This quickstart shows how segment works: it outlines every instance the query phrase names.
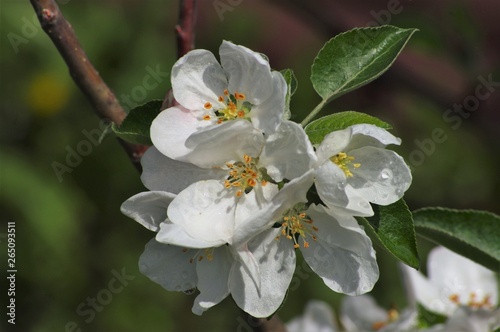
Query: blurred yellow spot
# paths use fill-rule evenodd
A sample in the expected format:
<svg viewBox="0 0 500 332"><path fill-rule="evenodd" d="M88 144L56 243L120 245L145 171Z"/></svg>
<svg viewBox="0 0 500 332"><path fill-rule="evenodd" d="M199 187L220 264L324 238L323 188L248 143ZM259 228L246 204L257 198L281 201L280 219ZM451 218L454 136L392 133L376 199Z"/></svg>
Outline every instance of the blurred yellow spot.
<svg viewBox="0 0 500 332"><path fill-rule="evenodd" d="M26 98L27 103L34 113L41 116L48 117L55 115L62 110L69 100L70 90L68 83L68 81L59 77L55 73L49 72L38 73L29 83Z"/></svg>

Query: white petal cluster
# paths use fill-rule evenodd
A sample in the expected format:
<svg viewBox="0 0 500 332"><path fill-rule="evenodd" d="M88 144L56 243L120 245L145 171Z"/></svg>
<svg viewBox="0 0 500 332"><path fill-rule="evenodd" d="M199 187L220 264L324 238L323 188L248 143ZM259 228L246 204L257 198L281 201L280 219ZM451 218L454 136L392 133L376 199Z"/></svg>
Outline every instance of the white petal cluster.
<svg viewBox="0 0 500 332"><path fill-rule="evenodd" d="M483 332L493 331L500 327L500 318L498 280L496 273L470 260L443 247L439 246L433 249L429 254L427 264L427 277L415 270L404 266L405 273L408 277L411 288L417 301L428 310L448 317L446 323L435 326L427 331L460 331Z"/></svg>
<svg viewBox="0 0 500 332"><path fill-rule="evenodd" d="M205 50L193 50L177 61L172 70L173 94L178 105L162 111L152 123L151 138L154 145L146 152L141 161L143 168L142 181L150 191L133 196L122 204L122 212L157 234L147 246L140 260L140 270L167 290L188 292L199 291L192 312L199 314L231 295L238 306L254 317L267 317L274 313L282 303L295 271L297 249L301 250L304 259L332 290L351 295L363 294L371 290L378 278L379 272L372 243L353 216L374 214L369 203L387 205L400 199L411 182L409 169L398 154L384 149L387 144L399 144L399 140L384 130L370 125L357 125L328 135L320 146L315 149L301 126L284 118L285 100L287 85L281 74L271 70L268 61L260 54L224 40L220 48L220 65L212 53ZM321 202L310 201L309 194L315 186Z"/></svg>

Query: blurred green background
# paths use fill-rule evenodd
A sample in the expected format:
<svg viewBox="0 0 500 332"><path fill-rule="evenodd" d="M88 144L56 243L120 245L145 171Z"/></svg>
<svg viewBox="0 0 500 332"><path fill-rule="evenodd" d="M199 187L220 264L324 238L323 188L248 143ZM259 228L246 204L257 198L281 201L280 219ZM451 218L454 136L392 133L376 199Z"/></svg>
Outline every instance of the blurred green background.
<svg viewBox="0 0 500 332"><path fill-rule="evenodd" d="M138 273L137 262L144 246L154 234L121 214L118 208L125 199L144 190L137 173L115 139L109 134L101 144L94 144L87 136L95 137L102 129L90 105L76 87L55 47L42 30L27 0L7 0L1 2L0 39L1 88L0 93L0 239L2 268L5 266L7 221L16 221L16 278L17 331L63 331L73 325L87 331L249 331L244 318L230 297L198 318L190 310L194 296L168 292ZM199 1L196 46L216 52L222 40L226 39L266 54L274 69L292 68L297 75L299 87L292 101L293 120L299 121L320 101L309 82L310 64L324 43L338 33L356 27L385 23L420 29L390 71L374 82L331 103L324 112L355 110L377 116L393 125L395 134L404 140L397 150L412 166L415 181L405 197L411 209L427 206L483 209L499 213L500 127L500 84L493 87L489 98L469 107L475 111L451 115L448 110L472 99L481 77L500 83L500 28L498 24L499 3L495 1L372 1L217 1ZM174 29L178 14L177 1L140 1L136 0L76 1L59 1L62 12L71 23L90 59L127 110L150 99L163 98L170 85L169 79L159 75L156 88L144 85L144 79L153 70L168 72L176 59ZM301 272L294 280L286 302L278 314L285 322L301 313L308 298L324 299L337 309L341 296L332 292L313 273ZM397 262L380 248L377 248L382 277L372 293L383 306L404 307ZM127 277L118 291L110 294L110 282L123 272ZM446 141L430 143L435 129L445 132ZM86 300L97 296L107 304L91 309ZM418 238L422 259L432 245ZM53 165L68 165L68 160L73 165L57 176ZM78 149L86 153L80 158L68 156ZM7 331L10 327L2 318L0 328ZM2 306L8 300L2 295Z"/></svg>

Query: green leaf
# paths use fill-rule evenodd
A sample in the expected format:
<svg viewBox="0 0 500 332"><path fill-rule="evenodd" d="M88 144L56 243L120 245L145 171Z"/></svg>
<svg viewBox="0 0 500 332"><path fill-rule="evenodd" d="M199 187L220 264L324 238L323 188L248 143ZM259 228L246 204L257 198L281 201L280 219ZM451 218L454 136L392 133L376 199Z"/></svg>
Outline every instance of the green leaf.
<svg viewBox="0 0 500 332"><path fill-rule="evenodd" d="M429 328L435 325L445 323L447 319L447 317L443 315L435 313L426 309L426 308L419 304L417 304L418 318L418 328L421 329Z"/></svg>
<svg viewBox="0 0 500 332"><path fill-rule="evenodd" d="M152 145L150 137L150 127L152 122L161 111L163 100L151 100L144 104L132 109L119 127L113 125L112 128L116 135L126 141L136 144Z"/></svg>
<svg viewBox="0 0 500 332"><path fill-rule="evenodd" d="M391 66L411 36L418 29L403 29L392 26L381 26L374 28L364 28L354 29L338 35L327 42L317 55L312 66L311 80L316 91L323 99L329 101L346 93L367 84L381 75Z"/></svg>
<svg viewBox="0 0 500 332"><path fill-rule="evenodd" d="M383 206L373 205L373 209L375 213L374 217L364 218L358 218L365 227L365 230L372 240L382 246L404 263L414 268L418 268L420 263L416 245L416 238L412 215L403 199L387 206Z"/></svg>
<svg viewBox="0 0 500 332"><path fill-rule="evenodd" d="M485 211L463 210L457 210L442 208L424 208L414 212L414 218L416 229L418 234L480 264L494 271L498 271L500 264L500 216Z"/></svg>
<svg viewBox="0 0 500 332"><path fill-rule="evenodd" d="M285 104L285 108L284 119L287 120L291 118L290 103L291 97L295 92L297 88L298 84L298 82L294 73L291 69L285 69L280 71L280 72L283 76L286 82L288 87L286 95Z"/></svg>
<svg viewBox="0 0 500 332"><path fill-rule="evenodd" d="M356 124L371 124L386 129L392 129L391 125L390 125L375 117L363 113L352 111L346 111L325 116L312 122L305 127L305 130L310 140L314 144L320 144L323 140L325 136L334 131L342 130Z"/></svg>

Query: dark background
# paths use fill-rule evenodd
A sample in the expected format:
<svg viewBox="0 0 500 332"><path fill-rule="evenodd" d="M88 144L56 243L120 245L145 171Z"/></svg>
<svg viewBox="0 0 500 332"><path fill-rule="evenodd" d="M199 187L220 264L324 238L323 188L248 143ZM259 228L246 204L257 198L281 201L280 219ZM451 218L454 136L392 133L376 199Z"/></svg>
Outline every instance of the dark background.
<svg viewBox="0 0 500 332"><path fill-rule="evenodd" d="M190 310L194 297L165 291L138 272L137 262L145 244L154 234L119 213L121 202L144 189L137 173L113 136L108 134L100 145L94 139L102 130L99 120L68 74L68 70L50 40L41 29L28 1L8 0L1 3L0 40L1 81L0 98L0 239L2 268L5 262L7 221L16 221L16 278L17 331L62 331L72 322L84 331L224 331L245 330L239 310L230 298L198 318ZM292 100L293 120L300 121L320 100L309 83L310 65L323 44L338 33L357 27L389 23L397 26L419 29L391 69L376 81L331 103L323 112L354 110L374 115L393 125L395 134L403 139L403 145L395 149L412 165L414 181L405 197L411 209L429 206L482 209L499 213L499 127L500 86L496 86L488 98L474 106L473 97L482 77L499 83L500 2L494 0L472 1L282 1L199 1L196 46L216 53L222 40L226 39L266 54L274 69L292 68L297 75L299 87ZM152 69L169 72L177 57L173 29L177 21L178 5L176 1L66 1L59 2L62 12L71 23L90 59L124 106L129 109L150 99L162 98L171 85L168 78L158 78L156 88L143 82ZM284 322L299 314L309 298L324 299L337 310L341 296L331 291L312 273L302 272L295 278L287 300L279 313ZM381 305L403 308L405 304L396 260L377 247L381 277L373 293ZM447 111L465 102L475 111L458 113ZM97 296L106 303L93 311L86 301ZM121 286L113 281L123 270L129 278ZM58 177L53 169L56 163L70 167ZM431 245L418 237L422 258ZM86 154L80 158L68 156L79 149ZM121 289L111 294L110 282ZM2 330L9 328L2 317ZM440 137L432 141L436 129Z"/></svg>

